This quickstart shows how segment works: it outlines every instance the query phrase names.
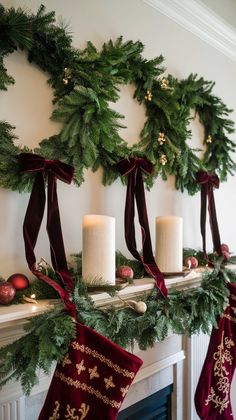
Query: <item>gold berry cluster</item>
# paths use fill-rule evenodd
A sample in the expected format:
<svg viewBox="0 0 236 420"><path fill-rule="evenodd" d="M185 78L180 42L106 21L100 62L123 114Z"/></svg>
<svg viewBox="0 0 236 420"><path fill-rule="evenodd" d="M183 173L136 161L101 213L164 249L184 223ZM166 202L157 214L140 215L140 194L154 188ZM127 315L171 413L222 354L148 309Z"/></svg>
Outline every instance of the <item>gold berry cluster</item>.
<svg viewBox="0 0 236 420"><path fill-rule="evenodd" d="M206 143L212 143L212 136L210 135L209 134L206 140Z"/></svg>
<svg viewBox="0 0 236 420"><path fill-rule="evenodd" d="M64 85L67 85L69 82L70 77L71 79L71 70L68 68L66 67L64 68L63 79L62 78Z"/></svg>
<svg viewBox="0 0 236 420"><path fill-rule="evenodd" d="M169 81L167 79L163 78L161 82L161 89L169 89Z"/></svg>
<svg viewBox="0 0 236 420"><path fill-rule="evenodd" d="M161 165L165 166L167 162L167 158L165 154L162 154L159 160L159 161L161 164Z"/></svg>
<svg viewBox="0 0 236 420"><path fill-rule="evenodd" d="M163 144L165 141L165 134L163 132L159 132L159 134L158 141L160 145L164 145Z"/></svg>
<svg viewBox="0 0 236 420"><path fill-rule="evenodd" d="M147 90L147 92L145 96L145 100L150 101L152 100L152 96L153 96L151 91L149 90Z"/></svg>

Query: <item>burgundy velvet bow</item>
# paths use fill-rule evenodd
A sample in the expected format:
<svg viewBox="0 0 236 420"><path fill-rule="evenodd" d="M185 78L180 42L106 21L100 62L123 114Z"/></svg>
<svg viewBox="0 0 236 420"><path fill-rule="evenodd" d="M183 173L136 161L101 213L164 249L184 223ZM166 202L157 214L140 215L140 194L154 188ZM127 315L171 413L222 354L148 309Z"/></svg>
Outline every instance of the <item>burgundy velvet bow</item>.
<svg viewBox="0 0 236 420"><path fill-rule="evenodd" d="M59 210L57 195L56 180L58 178L64 182L69 183L72 181L74 171L73 167L57 160L48 160L41 156L30 153L20 153L19 158L20 172L35 172L36 174L23 225L23 232L25 247L26 260L30 269L36 276L45 281L55 288L63 300L68 311L75 316L75 306L70 300L70 292L74 289L73 281L68 270L62 233ZM45 178L48 184L47 197L47 232L49 237L51 258L53 267L60 277L65 287L64 289L56 282L40 272L36 266L36 259L34 251L43 217L46 202L45 187Z"/></svg>
<svg viewBox="0 0 236 420"><path fill-rule="evenodd" d="M218 255L222 255L221 243L216 213L216 211L213 190L215 188L219 188L219 177L215 174L210 174L204 171L199 171L196 175L196 179L197 183L201 185L201 214L200 218L201 232L203 243L203 250L206 258L207 258L206 247L206 221L207 201L208 199L208 205L209 219L212 236L213 246Z"/></svg>
<svg viewBox="0 0 236 420"><path fill-rule="evenodd" d="M132 158L130 159L125 159L117 163L116 167L122 175L128 175L128 180L125 210L125 237L127 246L132 255L138 260L142 262L146 271L155 279L157 287L163 296L167 297L167 290L165 284L164 277L157 266L153 256L149 226L146 204L143 177L142 173L143 171L148 174L152 174L152 165L149 160L142 158ZM136 242L134 221L135 211L135 199L136 199L139 221L141 227L142 237L143 255L142 258L137 250Z"/></svg>

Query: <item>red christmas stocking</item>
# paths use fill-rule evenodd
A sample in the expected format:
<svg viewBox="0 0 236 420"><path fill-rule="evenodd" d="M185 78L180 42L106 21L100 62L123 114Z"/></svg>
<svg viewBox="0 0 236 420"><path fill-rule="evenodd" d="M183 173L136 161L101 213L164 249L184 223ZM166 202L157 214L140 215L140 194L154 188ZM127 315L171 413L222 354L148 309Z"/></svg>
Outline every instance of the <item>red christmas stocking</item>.
<svg viewBox="0 0 236 420"><path fill-rule="evenodd" d="M233 420L233 417L230 398L230 387L236 365L236 285L232 283L228 283L228 287L230 292L229 303L225 311L218 321L218 328L213 328L206 358L202 370L195 394L195 402L196 410L201 420Z"/></svg>
<svg viewBox="0 0 236 420"><path fill-rule="evenodd" d="M57 365L39 420L59 419L94 420L112 420L116 419L118 411L135 376L142 364L142 360L136 356L124 350L108 339L89 328L81 324L77 324L77 334L75 339L71 343L63 362Z"/></svg>

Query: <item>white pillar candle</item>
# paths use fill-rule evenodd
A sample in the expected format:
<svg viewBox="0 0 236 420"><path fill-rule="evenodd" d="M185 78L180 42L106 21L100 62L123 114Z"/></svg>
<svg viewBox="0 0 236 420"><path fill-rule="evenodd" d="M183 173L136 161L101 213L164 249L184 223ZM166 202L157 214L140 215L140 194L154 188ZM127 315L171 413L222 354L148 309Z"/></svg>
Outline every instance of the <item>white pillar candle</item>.
<svg viewBox="0 0 236 420"><path fill-rule="evenodd" d="M115 218L102 215L85 215L83 219L83 237L82 260L82 275L84 280L89 283L96 282L114 285L115 283Z"/></svg>
<svg viewBox="0 0 236 420"><path fill-rule="evenodd" d="M156 262L160 270L164 273L169 273L182 272L183 268L183 261L182 263L183 255L183 222L182 218L174 216L161 216L156 218Z"/></svg>

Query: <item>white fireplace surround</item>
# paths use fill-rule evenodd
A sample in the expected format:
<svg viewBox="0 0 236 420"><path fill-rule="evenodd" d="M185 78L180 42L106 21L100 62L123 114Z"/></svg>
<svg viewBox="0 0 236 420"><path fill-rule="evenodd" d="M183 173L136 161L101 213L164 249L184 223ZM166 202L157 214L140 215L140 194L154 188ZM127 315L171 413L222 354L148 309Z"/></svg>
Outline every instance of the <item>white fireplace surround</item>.
<svg viewBox="0 0 236 420"><path fill-rule="evenodd" d="M193 399L194 392L204 358L208 343L208 337L202 335L189 338L170 334L164 342L159 342L152 348L142 352L136 345L133 351L144 360L142 368L138 373L122 405L122 410L169 385L173 383L172 406L172 420L194 420L198 418L194 410ZM0 390L0 420L36 420L43 403L51 379L40 372L39 377L39 384L33 388L30 397L24 397L19 383L9 383ZM23 304L0 308L0 347L19 338L24 332L24 326L29 318L44 312L58 304L58 300L41 301L37 304ZM118 292L124 300L137 297L144 292L154 288L152 279L135 280L135 284ZM186 277L166 279L167 287L174 286L180 289L195 287L200 283L199 271L191 271ZM98 307L106 306L110 304L118 304L122 301L117 297L110 298L106 293L100 293L92 296Z"/></svg>

